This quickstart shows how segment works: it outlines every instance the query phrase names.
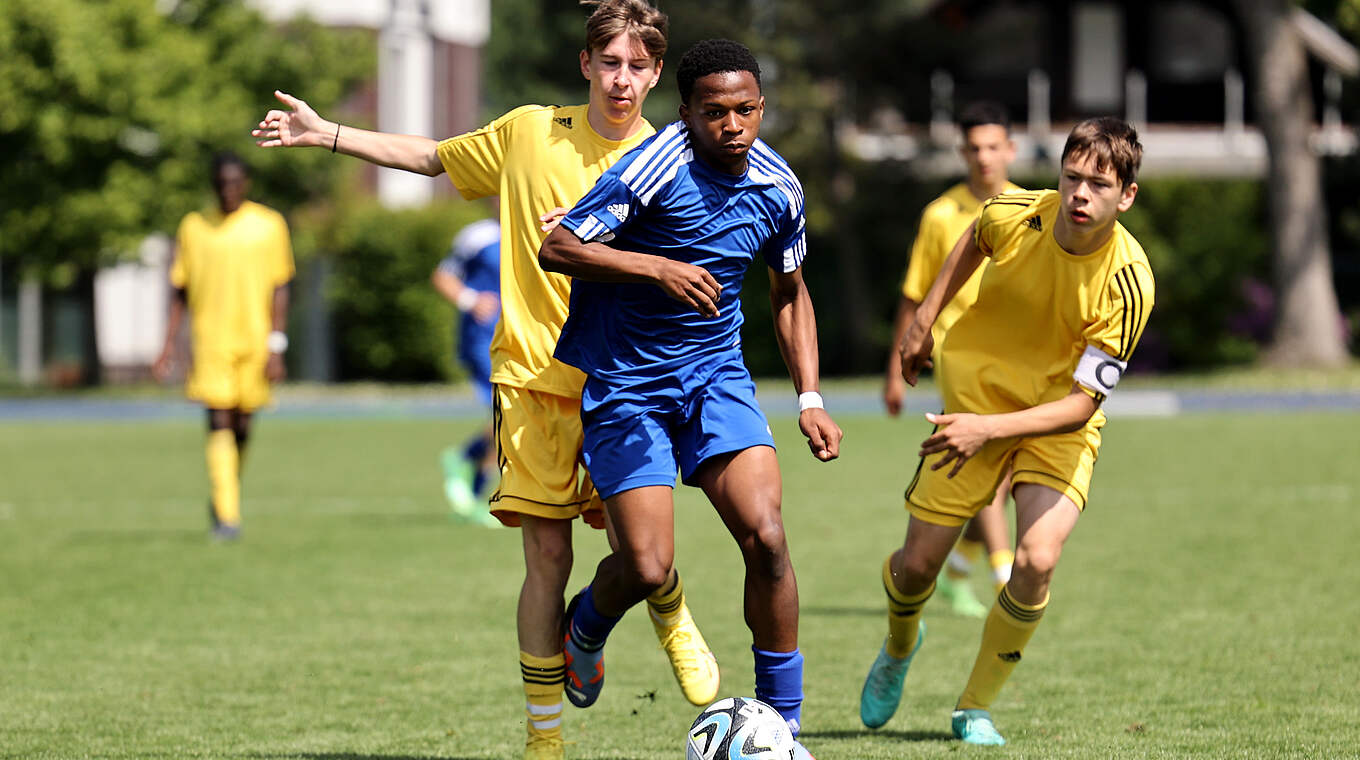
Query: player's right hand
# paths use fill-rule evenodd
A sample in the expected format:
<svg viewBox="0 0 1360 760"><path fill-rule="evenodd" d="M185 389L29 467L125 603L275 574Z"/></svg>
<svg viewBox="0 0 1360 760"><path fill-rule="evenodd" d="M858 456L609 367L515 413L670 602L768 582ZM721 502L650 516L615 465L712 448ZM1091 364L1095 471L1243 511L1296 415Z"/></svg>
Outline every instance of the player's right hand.
<svg viewBox="0 0 1360 760"><path fill-rule="evenodd" d="M885 409L890 416L895 417L899 415L902 408L905 392L903 379L898 371L890 370L885 376L884 385L882 395Z"/></svg>
<svg viewBox="0 0 1360 760"><path fill-rule="evenodd" d="M281 102L287 106L289 110L274 109L269 111L264 118L251 133L260 148L283 147L330 146L329 137L335 127L327 128L327 124L305 101L275 89L273 94Z"/></svg>
<svg viewBox="0 0 1360 760"><path fill-rule="evenodd" d="M688 305L700 314L707 317L715 317L719 315L718 305L721 294L721 286L706 269L692 264L661 258L656 283L669 296Z"/></svg>
<svg viewBox="0 0 1360 760"><path fill-rule="evenodd" d="M172 357L168 351L163 351L152 365L151 370L153 378L159 382L164 382L169 378L172 366Z"/></svg>

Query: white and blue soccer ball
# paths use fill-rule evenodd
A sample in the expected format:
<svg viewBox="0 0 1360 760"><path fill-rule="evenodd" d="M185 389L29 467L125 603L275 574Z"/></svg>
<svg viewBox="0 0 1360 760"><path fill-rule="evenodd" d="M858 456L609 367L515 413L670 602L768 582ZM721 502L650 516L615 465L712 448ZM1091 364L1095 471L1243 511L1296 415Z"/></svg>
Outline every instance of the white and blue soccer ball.
<svg viewBox="0 0 1360 760"><path fill-rule="evenodd" d="M796 741L783 717L772 707L753 698L731 697L718 700L704 709L692 724L687 737L687 760L790 760L795 757Z"/></svg>

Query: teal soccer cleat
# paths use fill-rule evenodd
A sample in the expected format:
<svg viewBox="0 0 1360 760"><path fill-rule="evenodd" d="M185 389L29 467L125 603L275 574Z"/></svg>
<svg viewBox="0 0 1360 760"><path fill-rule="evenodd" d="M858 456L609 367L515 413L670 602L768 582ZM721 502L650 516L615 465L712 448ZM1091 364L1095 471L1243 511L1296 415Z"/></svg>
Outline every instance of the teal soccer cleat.
<svg viewBox="0 0 1360 760"><path fill-rule="evenodd" d="M926 625L922 622L919 628L916 644L909 656L899 659L888 654L884 645L870 669L862 690L860 708L862 723L869 728L880 728L893 716L900 702L905 676L914 656L921 648L924 638Z"/></svg>
<svg viewBox="0 0 1360 760"><path fill-rule="evenodd" d="M964 742L977 745L1000 746L1006 743L1005 739L997 731L988 711L979 709L953 710L952 717L952 729L954 736Z"/></svg>

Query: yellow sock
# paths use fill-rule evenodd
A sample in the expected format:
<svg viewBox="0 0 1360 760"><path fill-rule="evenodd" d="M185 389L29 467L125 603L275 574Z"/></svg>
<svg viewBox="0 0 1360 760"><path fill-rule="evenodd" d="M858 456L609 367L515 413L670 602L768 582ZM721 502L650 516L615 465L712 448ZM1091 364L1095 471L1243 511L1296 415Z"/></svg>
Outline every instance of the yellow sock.
<svg viewBox="0 0 1360 760"><path fill-rule="evenodd" d="M988 709L1021 659L1023 650L1037 627L1048 603L1048 596L1039 605L1027 605L1014 599L1007 588L1003 587L984 625L980 649L972 671L956 709Z"/></svg>
<svg viewBox="0 0 1360 760"><path fill-rule="evenodd" d="M650 595L646 600L650 611L662 624L673 624L675 614L685 606L684 587L677 570L672 569L669 581Z"/></svg>
<svg viewBox="0 0 1360 760"><path fill-rule="evenodd" d="M560 738L565 672L565 661L561 653L548 657L539 657L520 650L519 655L523 685L526 699L526 727L530 737L551 738Z"/></svg>
<svg viewBox="0 0 1360 760"><path fill-rule="evenodd" d="M990 554L988 558L993 573L994 589L998 594L1010 579L1014 557L1013 552L1009 549L1001 549Z"/></svg>
<svg viewBox="0 0 1360 760"><path fill-rule="evenodd" d="M213 507L219 522L226 525L240 526L240 508L239 455L234 433L229 429L210 430L206 445L206 458L211 490Z"/></svg>
<svg viewBox="0 0 1360 760"><path fill-rule="evenodd" d="M936 589L934 583L924 592L918 595L910 596L898 591L892 579L891 564L892 559L891 554L884 564L882 570L882 579L888 599L889 619L889 632L885 647L888 654L899 659L910 655L915 647L919 629L921 609Z"/></svg>

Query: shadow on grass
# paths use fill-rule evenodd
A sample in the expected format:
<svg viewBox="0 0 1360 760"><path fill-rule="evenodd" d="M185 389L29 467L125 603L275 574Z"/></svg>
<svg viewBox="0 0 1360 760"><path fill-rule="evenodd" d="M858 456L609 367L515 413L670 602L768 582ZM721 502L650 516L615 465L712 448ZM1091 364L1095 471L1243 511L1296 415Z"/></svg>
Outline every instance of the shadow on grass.
<svg viewBox="0 0 1360 760"><path fill-rule="evenodd" d="M867 737L878 737L884 739L911 742L957 742L951 732L937 731L893 731L873 730L867 729L820 731L804 731L799 734L800 741L805 739L824 740L863 739Z"/></svg>
<svg viewBox="0 0 1360 760"><path fill-rule="evenodd" d="M830 617L851 616L886 616L886 605L881 604L870 607L826 606L802 606L799 613L804 616L826 616Z"/></svg>
<svg viewBox="0 0 1360 760"><path fill-rule="evenodd" d="M486 760L484 758L448 756L414 755L397 755L339 752L304 752L300 753L286 752L279 753L252 753L239 756L259 760L291 760L297 758L305 760Z"/></svg>

